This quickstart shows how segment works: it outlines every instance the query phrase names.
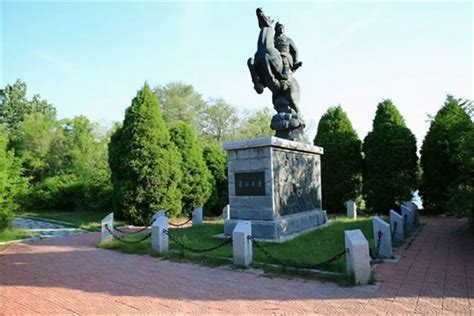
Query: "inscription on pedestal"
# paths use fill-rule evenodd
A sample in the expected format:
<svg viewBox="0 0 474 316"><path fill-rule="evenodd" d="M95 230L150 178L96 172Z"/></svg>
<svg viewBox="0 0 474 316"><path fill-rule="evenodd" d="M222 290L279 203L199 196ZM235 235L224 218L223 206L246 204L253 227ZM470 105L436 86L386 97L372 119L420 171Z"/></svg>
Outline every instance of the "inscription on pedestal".
<svg viewBox="0 0 474 316"><path fill-rule="evenodd" d="M235 196L254 196L265 195L265 172L250 172L246 173L234 173L235 179Z"/></svg>

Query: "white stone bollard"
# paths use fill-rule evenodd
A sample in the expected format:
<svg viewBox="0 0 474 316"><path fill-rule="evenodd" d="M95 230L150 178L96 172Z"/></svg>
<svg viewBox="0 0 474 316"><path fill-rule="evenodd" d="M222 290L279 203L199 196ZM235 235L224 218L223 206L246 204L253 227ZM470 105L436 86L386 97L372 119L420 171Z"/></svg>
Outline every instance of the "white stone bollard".
<svg viewBox="0 0 474 316"><path fill-rule="evenodd" d="M393 258L392 242L390 225L386 222L382 220L379 216L374 216L372 219L375 246L377 247L378 242L379 238L379 232L381 232L380 243L378 251L378 256L384 258Z"/></svg>
<svg viewBox="0 0 474 316"><path fill-rule="evenodd" d="M192 224L193 226L197 225L201 225L203 222L203 211L202 207L198 207L200 208L194 208L193 212L192 213Z"/></svg>
<svg viewBox="0 0 474 316"><path fill-rule="evenodd" d="M168 234L164 232L164 230L168 231L168 221L166 216L157 216L156 220L152 223L152 249L160 253L167 252L169 248L169 239Z"/></svg>
<svg viewBox="0 0 474 316"><path fill-rule="evenodd" d="M402 216L404 219L405 228L406 232L404 232L408 235L411 234L414 230L414 212L410 209L403 205L401 207L401 212Z"/></svg>
<svg viewBox="0 0 474 316"><path fill-rule="evenodd" d="M230 220L230 206L228 203L223 209L223 214L222 212L224 220Z"/></svg>
<svg viewBox="0 0 474 316"><path fill-rule="evenodd" d="M155 212L152 218L152 226L153 224L158 217L162 216L164 217L165 215L166 217L165 212L164 210L160 210L156 212Z"/></svg>
<svg viewBox="0 0 474 316"><path fill-rule="evenodd" d="M349 251L346 255L346 270L348 274L354 274L355 283L363 285L368 284L371 276L370 258L369 251L369 245L367 240L360 229L355 230L349 230L344 232L345 240L345 246Z"/></svg>
<svg viewBox="0 0 474 316"><path fill-rule="evenodd" d="M347 217L353 219L357 219L357 206L355 202L351 200L350 200L346 202L347 213Z"/></svg>
<svg viewBox="0 0 474 316"><path fill-rule="evenodd" d="M390 210L390 224L393 236L394 241L403 242L404 240L404 221L402 216L393 210ZM395 226L396 224L395 232L393 232Z"/></svg>
<svg viewBox="0 0 474 316"><path fill-rule="evenodd" d="M111 231L113 231L113 212L112 212L102 219L101 224L101 242L107 241L113 239L113 234L112 236ZM105 227L106 224L109 230L108 231ZM110 233L109 231L110 229Z"/></svg>
<svg viewBox="0 0 474 316"><path fill-rule="evenodd" d="M239 221L234 229L232 234L233 252L233 260L234 264L238 265L249 266L252 262L252 241L248 238L252 235L251 221Z"/></svg>

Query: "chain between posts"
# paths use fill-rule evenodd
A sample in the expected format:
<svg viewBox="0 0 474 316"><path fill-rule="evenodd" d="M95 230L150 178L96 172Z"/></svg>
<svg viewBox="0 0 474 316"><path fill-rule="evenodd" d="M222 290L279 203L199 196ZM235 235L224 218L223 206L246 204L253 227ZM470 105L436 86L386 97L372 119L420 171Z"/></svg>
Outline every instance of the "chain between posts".
<svg viewBox="0 0 474 316"><path fill-rule="evenodd" d="M306 265L302 265L294 263L286 262L273 256L270 252L263 247L260 242L259 242L252 236L248 236L248 239L252 241L255 245L258 250L259 250L272 261L283 267L301 269L319 269L322 267L327 267L332 263L340 259L344 255L349 252L348 248L337 254L331 258L322 262L316 264Z"/></svg>
<svg viewBox="0 0 474 316"><path fill-rule="evenodd" d="M377 234L378 238L376 244L375 252L373 254L372 251L369 251L369 253L372 259L376 259L379 255L379 252L381 243L382 235L383 235L382 231L379 230Z"/></svg>
<svg viewBox="0 0 474 316"><path fill-rule="evenodd" d="M124 238L121 236L115 235L113 231L109 228L107 224L104 225L104 226L107 231L113 236L113 238L125 243L132 244L137 244L142 242L147 239L151 237L152 233L150 231L150 233L145 235L141 238L137 240L128 240Z"/></svg>
<svg viewBox="0 0 474 316"><path fill-rule="evenodd" d="M145 227L139 230L130 232L127 232L115 227L114 226L114 230L118 231L118 232L126 235L130 235L137 234L146 230L147 229L149 228L147 227Z"/></svg>
<svg viewBox="0 0 474 316"><path fill-rule="evenodd" d="M223 247L224 246L232 242L232 238L227 239L218 245L206 248L194 248L186 245L177 238L171 234L169 230L163 229L163 233L167 234L171 240L177 244L180 247L188 251L195 253L204 253L213 251Z"/></svg>
<svg viewBox="0 0 474 316"><path fill-rule="evenodd" d="M391 235L392 241L393 242L396 231L397 230L398 222L395 221L393 227Z"/></svg>
<svg viewBox="0 0 474 316"><path fill-rule="evenodd" d="M178 224L172 223L173 222L168 222L168 224L174 227L180 227L185 225L192 221L192 218L189 218L186 222Z"/></svg>

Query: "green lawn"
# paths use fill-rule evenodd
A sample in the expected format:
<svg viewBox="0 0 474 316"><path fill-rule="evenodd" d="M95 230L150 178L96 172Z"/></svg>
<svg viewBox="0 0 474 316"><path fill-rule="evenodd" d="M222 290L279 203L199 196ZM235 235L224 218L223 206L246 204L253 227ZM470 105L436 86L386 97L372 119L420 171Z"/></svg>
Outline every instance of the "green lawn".
<svg viewBox="0 0 474 316"><path fill-rule="evenodd" d="M282 243L261 243L274 257L290 264L310 266L328 259L344 250L344 230L361 229L373 248L373 237L371 218L352 220L345 218L331 219L328 226L320 228L289 241ZM199 226L181 229L171 229L170 233L186 245L195 248L208 248L219 244L224 240L212 236L223 232L223 221L221 220ZM137 254L154 254L151 250L151 241L148 239L138 244L128 244L115 240L100 244L99 247ZM221 248L203 255L195 255L183 250L185 258L191 260L206 263L205 256L209 256L228 259L232 258L232 245L228 244ZM345 260L344 255L340 260L328 266L324 270L343 273L345 269ZM253 251L253 258L255 262L270 263L275 263L263 254L254 246ZM170 250L181 250L171 237L170 242ZM131 240L140 238L140 234L127 237ZM170 254L165 257L174 257L175 255Z"/></svg>
<svg viewBox="0 0 474 316"><path fill-rule="evenodd" d="M31 237L32 233L31 232L20 229L14 228L8 228L0 232L0 242L12 241L13 240L18 240Z"/></svg>
<svg viewBox="0 0 474 316"><path fill-rule="evenodd" d="M72 212L58 211L29 211L27 212L20 212L14 215L21 217L39 218L48 219L71 223L73 227L74 226L82 229L91 231L95 231L100 229L100 225L101 219L110 213L110 211L76 211ZM122 221L116 221L115 226L126 225L126 223Z"/></svg>

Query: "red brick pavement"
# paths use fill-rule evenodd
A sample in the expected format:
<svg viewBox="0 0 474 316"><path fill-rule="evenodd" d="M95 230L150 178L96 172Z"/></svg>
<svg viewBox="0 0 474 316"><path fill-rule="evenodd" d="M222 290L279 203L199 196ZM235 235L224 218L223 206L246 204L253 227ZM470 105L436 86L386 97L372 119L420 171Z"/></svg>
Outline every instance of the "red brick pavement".
<svg viewBox="0 0 474 316"><path fill-rule="evenodd" d="M130 255L94 248L99 236L95 233L78 236L50 239L32 243L15 245L0 253L0 314L29 314L33 313L60 314L92 314L175 313L318 313L334 314L339 313L378 313L447 313L474 314L474 235L465 231L466 221L453 218L422 218L426 225L407 249L401 247L395 252L402 257L398 263L383 263L376 268L380 286L345 288L330 282L308 281L297 279L268 278L249 273L162 260L148 256Z"/></svg>

